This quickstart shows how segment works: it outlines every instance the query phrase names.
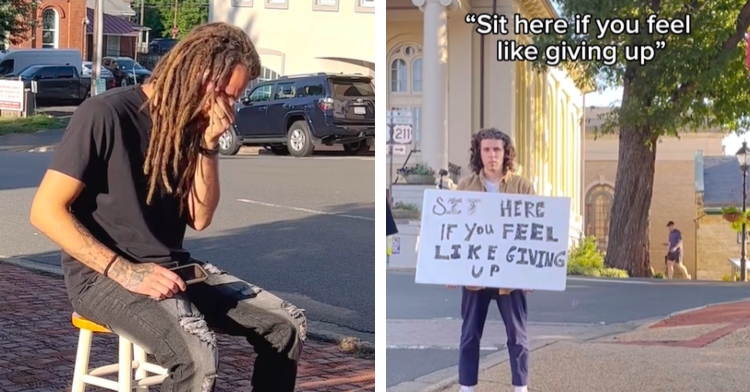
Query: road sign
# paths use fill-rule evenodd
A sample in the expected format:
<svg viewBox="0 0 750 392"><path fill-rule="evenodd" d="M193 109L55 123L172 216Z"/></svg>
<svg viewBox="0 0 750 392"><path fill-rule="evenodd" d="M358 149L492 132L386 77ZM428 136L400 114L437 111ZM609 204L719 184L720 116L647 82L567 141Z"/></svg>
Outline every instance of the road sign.
<svg viewBox="0 0 750 392"><path fill-rule="evenodd" d="M411 111L405 110L392 110L385 113L389 124L393 125L398 124L408 124L413 125L414 120L413 119L413 115Z"/></svg>
<svg viewBox="0 0 750 392"><path fill-rule="evenodd" d="M406 155L407 153L407 145L403 144L392 144L391 147L391 151L392 155Z"/></svg>
<svg viewBox="0 0 750 392"><path fill-rule="evenodd" d="M412 125L408 124L397 124L393 126L393 134L392 139L394 143L403 144L408 144L412 142L412 137L413 129Z"/></svg>
<svg viewBox="0 0 750 392"><path fill-rule="evenodd" d="M95 89L95 95L98 95L103 93L106 91L106 87L105 80L100 78L94 81Z"/></svg>

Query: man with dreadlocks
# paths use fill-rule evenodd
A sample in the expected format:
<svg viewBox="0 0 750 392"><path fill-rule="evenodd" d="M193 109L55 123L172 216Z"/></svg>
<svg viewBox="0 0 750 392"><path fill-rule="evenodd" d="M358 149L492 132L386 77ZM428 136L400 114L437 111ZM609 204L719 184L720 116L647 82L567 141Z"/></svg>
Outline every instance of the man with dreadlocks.
<svg viewBox="0 0 750 392"><path fill-rule="evenodd" d="M213 329L248 339L257 354L252 382L255 392L295 390L297 364L305 337L306 320L301 310L271 294L205 263L203 268L210 273L206 281L188 286L169 268L195 262L182 247L187 225L199 232L209 226L219 201L218 138L233 122L233 104L260 72L259 56L247 34L237 27L222 23L210 23L194 29L161 60L145 85L117 88L87 100L75 112L33 202L30 217L32 224L62 248L62 264L69 297L76 313L109 327L113 332L124 335L154 355L169 374L160 389L164 392L213 391L219 361Z"/></svg>
<svg viewBox="0 0 750 392"><path fill-rule="evenodd" d="M460 392L474 392L474 387L478 382L480 343L490 303L494 300L497 304L505 326L512 379L515 392L527 392L529 365L529 347L526 328L527 314L526 290L515 290L474 287L462 287L461 315L463 320L459 352L459 376ZM526 178L514 173L515 159L515 149L509 136L495 128L490 128L478 131L472 138L470 152L470 165L473 173L459 181L457 189L465 191L525 194L535 194L533 186Z"/></svg>

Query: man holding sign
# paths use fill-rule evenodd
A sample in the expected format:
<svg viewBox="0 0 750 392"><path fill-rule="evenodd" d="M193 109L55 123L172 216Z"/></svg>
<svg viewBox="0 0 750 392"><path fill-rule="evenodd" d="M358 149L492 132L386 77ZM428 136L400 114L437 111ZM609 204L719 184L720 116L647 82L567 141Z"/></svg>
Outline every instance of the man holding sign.
<svg viewBox="0 0 750 392"><path fill-rule="evenodd" d="M480 341L491 301L495 300L504 322L508 339L507 346L510 358L512 381L516 392L527 392L529 365L529 348L526 329L527 314L526 291L522 290L494 289L479 287L463 287L461 312L463 321L461 335L459 365L459 382L461 386L461 392L472 392L478 381ZM470 163L473 173L459 182L457 190L483 192L527 194L534 194L533 186L526 178L514 174L515 149L509 136L494 128L480 131L472 137Z"/></svg>
<svg viewBox="0 0 750 392"><path fill-rule="evenodd" d="M417 269L415 283L462 285L462 326L459 365L459 382L463 392L471 392L478 381L478 372L480 344L490 303L494 300L497 304L505 325L513 384L516 392L527 392L529 365L529 345L527 337L527 316L526 289L561 291L565 289L571 202L570 198L537 196L530 181L514 173L515 149L509 136L496 129L486 129L478 132L472 139L470 163L473 173L460 181L455 191L428 189L424 191Z"/></svg>

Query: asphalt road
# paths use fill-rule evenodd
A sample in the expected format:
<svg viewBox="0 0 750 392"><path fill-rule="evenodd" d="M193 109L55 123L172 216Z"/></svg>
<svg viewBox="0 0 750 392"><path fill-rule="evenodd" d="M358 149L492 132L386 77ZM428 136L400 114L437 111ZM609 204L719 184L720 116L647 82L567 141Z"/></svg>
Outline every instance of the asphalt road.
<svg viewBox="0 0 750 392"><path fill-rule="evenodd" d="M189 231L185 245L196 257L209 260L240 277L276 293L305 309L309 319L323 323L329 331L343 333L374 342L374 181L374 157L327 157L299 158L267 156L240 156L221 159L222 200L211 227L200 233ZM24 153L0 152L0 252L0 256L25 258L53 265L60 265L57 247L28 223L28 212L36 188L51 157L49 153Z"/></svg>
<svg viewBox="0 0 750 392"><path fill-rule="evenodd" d="M564 334L564 326L548 326L554 323L577 325L608 325L664 317L672 313L711 304L750 298L750 287L744 284L653 280L637 280L615 281L570 278L565 292L536 291L528 295L529 323L560 329L560 334ZM390 322L396 320L405 323L429 325L432 329L447 325L453 325L460 320L460 290L454 290L438 285L415 285L413 273L389 271L387 275L387 318ZM392 343L396 341L419 341L419 338L398 336L388 327L387 374L387 386L390 387L458 364L458 353L459 333L455 333L455 341L451 335L443 350L431 346L419 347L400 347ZM491 309L488 318L489 322L502 320L497 309ZM425 330L423 340L435 343L434 331ZM493 351L483 351L484 356Z"/></svg>

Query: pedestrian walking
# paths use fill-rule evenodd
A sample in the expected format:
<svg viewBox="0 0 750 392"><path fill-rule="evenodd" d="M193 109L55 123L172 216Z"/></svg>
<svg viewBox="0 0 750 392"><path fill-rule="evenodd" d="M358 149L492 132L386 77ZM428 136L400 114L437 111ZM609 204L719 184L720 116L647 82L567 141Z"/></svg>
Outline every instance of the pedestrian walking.
<svg viewBox="0 0 750 392"><path fill-rule="evenodd" d="M668 246L668 251L666 256L667 266L667 279L673 279L675 267L677 268L684 277L688 279L692 279L686 268L682 263L683 249L683 239L680 230L676 229L674 221L669 221L666 227L668 228L669 234L667 246Z"/></svg>

